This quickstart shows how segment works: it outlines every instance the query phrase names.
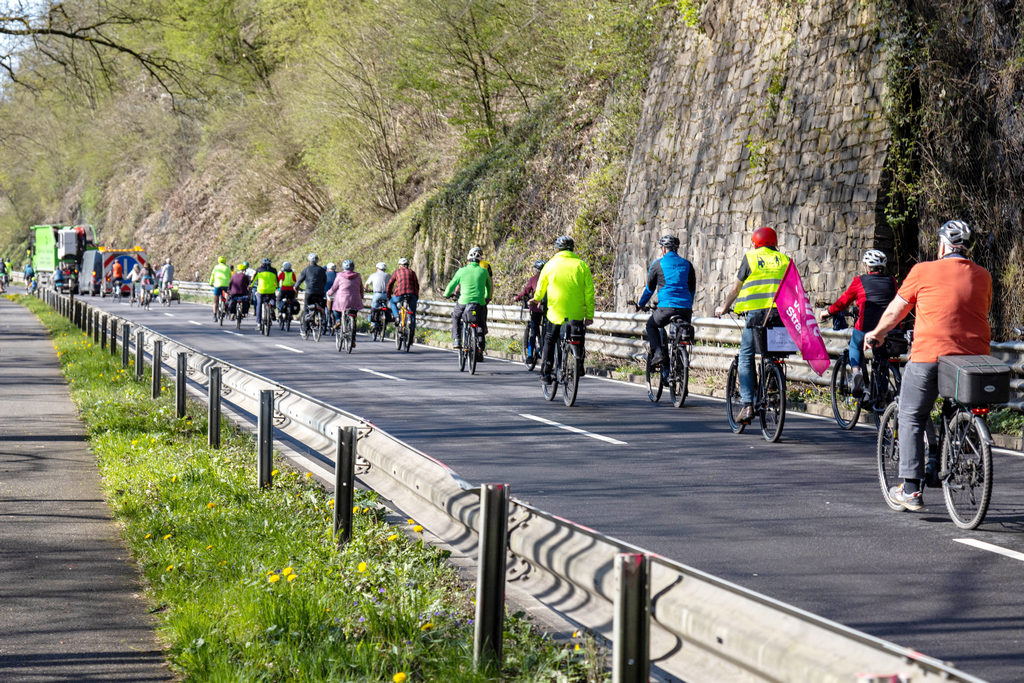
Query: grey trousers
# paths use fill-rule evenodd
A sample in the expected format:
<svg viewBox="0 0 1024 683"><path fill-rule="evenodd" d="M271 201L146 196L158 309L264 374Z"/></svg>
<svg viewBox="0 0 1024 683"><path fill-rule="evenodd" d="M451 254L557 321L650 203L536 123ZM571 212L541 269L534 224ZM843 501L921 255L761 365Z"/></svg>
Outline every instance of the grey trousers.
<svg viewBox="0 0 1024 683"><path fill-rule="evenodd" d="M919 363L909 362L904 369L899 402L898 422L899 434L899 476L905 479L920 479L924 478L925 458L928 449L924 440L930 413L938 396L937 380L938 363Z"/></svg>

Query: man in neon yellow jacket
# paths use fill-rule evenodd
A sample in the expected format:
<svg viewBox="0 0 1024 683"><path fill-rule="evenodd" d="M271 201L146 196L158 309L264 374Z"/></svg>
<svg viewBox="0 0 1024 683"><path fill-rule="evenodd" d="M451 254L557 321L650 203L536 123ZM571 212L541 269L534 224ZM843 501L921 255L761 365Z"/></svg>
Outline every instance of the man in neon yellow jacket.
<svg viewBox="0 0 1024 683"><path fill-rule="evenodd" d="M552 372L555 348L562 326L566 323L589 326L593 323L595 293L592 275L588 265L574 253L575 244L571 237L561 236L555 242L556 254L546 263L541 271L533 300L540 303L547 297L547 316L549 324L545 334L541 371L541 380L548 384L553 381Z"/></svg>
<svg viewBox="0 0 1024 683"><path fill-rule="evenodd" d="M226 263L226 258L221 256L212 271L209 282L213 287L214 320L217 321L217 303L220 297L229 287L232 275L232 270Z"/></svg>

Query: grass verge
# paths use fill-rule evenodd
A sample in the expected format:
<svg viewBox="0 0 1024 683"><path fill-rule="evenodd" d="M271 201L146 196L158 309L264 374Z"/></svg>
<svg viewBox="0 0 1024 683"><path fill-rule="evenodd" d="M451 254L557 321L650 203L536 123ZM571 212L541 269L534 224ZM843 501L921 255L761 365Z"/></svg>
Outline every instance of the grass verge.
<svg viewBox="0 0 1024 683"><path fill-rule="evenodd" d="M422 529L411 519L407 530L388 525L373 492L357 491L357 514L352 543L339 550L331 530L331 497L313 479L282 467L271 490L260 490L255 483L255 439L224 424L220 450L207 447L205 410L190 401L186 418L176 419L171 391L158 400L150 399L148 379L141 382L66 320L32 297L11 297L33 310L51 330L62 368L85 423L111 507L123 528L123 536L141 569L172 667L187 680L304 681L339 680L382 681L483 681L495 678L472 670L473 598L441 551L417 538ZM507 615L501 679L512 681L576 681L605 679L603 655L590 636L565 644L555 643L517 614Z"/></svg>

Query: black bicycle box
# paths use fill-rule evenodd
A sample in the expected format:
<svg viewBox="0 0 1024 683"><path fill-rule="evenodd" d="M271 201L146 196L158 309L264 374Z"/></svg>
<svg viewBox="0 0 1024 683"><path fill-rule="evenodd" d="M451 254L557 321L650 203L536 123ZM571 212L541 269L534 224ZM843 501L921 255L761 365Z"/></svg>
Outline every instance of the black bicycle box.
<svg viewBox="0 0 1024 683"><path fill-rule="evenodd" d="M1006 402L1009 398L1010 368L999 359L988 355L963 355L961 356L943 356L938 358L938 387L940 396L952 398L965 405L997 404Z"/></svg>

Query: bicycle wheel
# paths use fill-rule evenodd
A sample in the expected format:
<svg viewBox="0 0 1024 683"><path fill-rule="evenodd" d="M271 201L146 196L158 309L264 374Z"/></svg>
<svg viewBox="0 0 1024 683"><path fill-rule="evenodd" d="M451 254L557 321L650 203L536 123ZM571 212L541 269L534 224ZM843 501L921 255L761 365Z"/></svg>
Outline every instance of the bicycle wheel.
<svg viewBox="0 0 1024 683"><path fill-rule="evenodd" d="M906 507L892 502L889 496L889 489L900 484L899 469L898 414L898 403L893 401L886 408L881 418L877 436L876 449L878 472L878 481L883 493L883 499L890 508L897 511L904 511Z"/></svg>
<svg viewBox="0 0 1024 683"><path fill-rule="evenodd" d="M965 410L959 410L950 422L942 447L940 478L943 483L943 492L948 513L956 526L963 529L974 529L983 521L990 501L993 471L991 452L987 431L982 419Z"/></svg>
<svg viewBox="0 0 1024 683"><path fill-rule="evenodd" d="M405 339L403 343L405 352L409 353L414 342L414 321L407 321L404 332Z"/></svg>
<svg viewBox="0 0 1024 683"><path fill-rule="evenodd" d="M241 303L236 304L236 316L235 320L236 324L236 330L240 330L243 318L242 307Z"/></svg>
<svg viewBox="0 0 1024 683"><path fill-rule="evenodd" d="M356 322L355 317L346 315L346 324L345 335L347 339L347 352L351 353L355 345L355 334Z"/></svg>
<svg viewBox="0 0 1024 683"><path fill-rule="evenodd" d="M738 416L743 404L740 395L738 380L738 357L735 357L731 364L727 375L726 396L727 416L730 427L733 433L742 433L746 425L738 421Z"/></svg>
<svg viewBox="0 0 1024 683"><path fill-rule="evenodd" d="M669 387L674 407L679 408L683 406L688 395L688 385L689 353L687 347L682 345L673 345Z"/></svg>
<svg viewBox="0 0 1024 683"><path fill-rule="evenodd" d="M223 326L224 319L226 315L226 311L224 303L222 300L218 300L216 315L219 325Z"/></svg>
<svg viewBox="0 0 1024 683"><path fill-rule="evenodd" d="M470 345L468 350L466 351L470 369L470 374L475 374L477 363L477 358L479 347L479 341L477 335L478 328L473 327L467 323L464 323L464 327L468 332L466 339Z"/></svg>
<svg viewBox="0 0 1024 683"><path fill-rule="evenodd" d="M779 365L775 363L768 363L763 381L763 402L760 412L760 420L763 437L770 442L778 442L784 426L786 407L786 393L785 378Z"/></svg>
<svg viewBox="0 0 1024 683"><path fill-rule="evenodd" d="M531 355L530 334L530 326L528 322L522 334L521 345L521 356L523 364L531 371L532 371L535 365L535 360L531 364L532 359Z"/></svg>
<svg viewBox="0 0 1024 683"><path fill-rule="evenodd" d="M320 310L315 310L309 322L311 329L313 340L318 343L322 335L323 327L323 317Z"/></svg>
<svg viewBox="0 0 1024 683"><path fill-rule="evenodd" d="M848 351L844 351L843 356L834 364L831 376L831 402L834 416L839 427L845 430L853 429L858 420L861 409L860 401L852 395L851 386L851 378L852 370L849 364Z"/></svg>
<svg viewBox="0 0 1024 683"><path fill-rule="evenodd" d="M563 359L563 385L562 389L564 406L569 407L573 407L577 397L579 380L583 370L583 359L579 357L570 349L566 347Z"/></svg>
<svg viewBox="0 0 1024 683"><path fill-rule="evenodd" d="M348 344L348 335L344 333L336 334L335 339L336 351L341 352ZM347 329L347 322L345 326Z"/></svg>
<svg viewBox="0 0 1024 683"><path fill-rule="evenodd" d="M468 356L467 356L469 345L466 332L468 326L464 323L460 323L460 338L458 352L458 359L460 372L464 371L467 363Z"/></svg>
<svg viewBox="0 0 1024 683"><path fill-rule="evenodd" d="M543 392L544 398L548 401L553 401L558 392L559 379L561 363L561 345L558 340L554 340L555 346L555 353L552 371L552 383L542 383Z"/></svg>
<svg viewBox="0 0 1024 683"><path fill-rule="evenodd" d="M396 321L395 330L395 338L396 350L401 351L405 339L404 328L405 315L406 315L404 306L399 309L399 317Z"/></svg>
<svg viewBox="0 0 1024 683"><path fill-rule="evenodd" d="M656 403L660 400L663 390L665 384L663 374L660 368L652 369L649 363L646 362L645 373L648 389L648 396L650 401Z"/></svg>

